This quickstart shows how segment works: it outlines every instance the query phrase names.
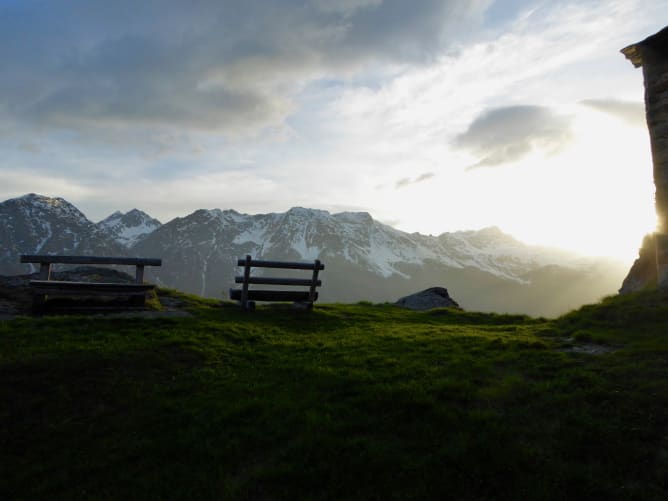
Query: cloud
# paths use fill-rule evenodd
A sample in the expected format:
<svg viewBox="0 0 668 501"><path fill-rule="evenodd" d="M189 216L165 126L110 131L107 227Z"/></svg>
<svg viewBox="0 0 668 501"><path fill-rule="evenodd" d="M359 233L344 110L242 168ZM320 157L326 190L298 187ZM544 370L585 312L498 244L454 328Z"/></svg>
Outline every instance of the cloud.
<svg viewBox="0 0 668 501"><path fill-rule="evenodd" d="M330 13L334 12L344 15L345 17L349 17L354 14L357 10L366 8L377 7L383 3L383 0L339 0L336 2L331 2L331 0L314 0L313 5L324 12Z"/></svg>
<svg viewBox="0 0 668 501"><path fill-rule="evenodd" d="M645 109L644 104L639 102L635 102L612 99L588 99L580 101L580 103L596 110L616 117L631 125L644 127L646 126Z"/></svg>
<svg viewBox="0 0 668 501"><path fill-rule="evenodd" d="M88 197L94 198L96 195L93 190L86 186L75 182L63 176L42 172L36 173L30 170L13 169L15 170L7 170L2 172L3 183L0 187L0 201L33 192L56 197L63 197L69 200L76 200Z"/></svg>
<svg viewBox="0 0 668 501"><path fill-rule="evenodd" d="M119 126L136 125L174 129L193 128L227 133L259 130L280 125L294 110L294 97L308 84L326 77L341 78L373 64L417 64L437 56L463 20L481 17L487 1L428 0L415 4L398 0L347 0L340 2L291 0L203 1L191 2L147 0L140 2L121 0L109 3L72 0L45 3L27 0L0 6L0 56L3 62L3 77L0 81L0 121L24 121L35 127L65 127L79 131L92 125Z"/></svg>
<svg viewBox="0 0 668 501"><path fill-rule="evenodd" d="M428 173L424 173L417 177L414 182L421 182L429 179L434 177L436 175L435 174L431 172L426 172Z"/></svg>
<svg viewBox="0 0 668 501"><path fill-rule="evenodd" d="M36 143L32 141L24 141L18 145L18 149L24 152L35 154L37 154L42 153L42 149L39 144Z"/></svg>
<svg viewBox="0 0 668 501"><path fill-rule="evenodd" d="M492 167L517 161L534 151L539 150L549 155L557 153L571 139L570 120L566 117L558 115L548 108L539 106L523 105L491 109L480 114L469 126L467 131L457 136L454 141L455 146L466 150L481 159L468 169L483 167Z"/></svg>
<svg viewBox="0 0 668 501"><path fill-rule="evenodd" d="M432 172L426 172L412 179L410 178L402 178L396 182L396 189L399 189L409 185L419 183L425 181L434 177L436 175Z"/></svg>

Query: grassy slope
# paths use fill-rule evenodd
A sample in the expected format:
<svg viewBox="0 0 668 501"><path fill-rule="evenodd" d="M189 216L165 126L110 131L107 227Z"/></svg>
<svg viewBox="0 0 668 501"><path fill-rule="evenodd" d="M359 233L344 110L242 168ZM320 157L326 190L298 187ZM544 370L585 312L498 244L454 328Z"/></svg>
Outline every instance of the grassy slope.
<svg viewBox="0 0 668 501"><path fill-rule="evenodd" d="M314 499L409 499L413 498L502 499L665 499L668 492L668 295L644 293L612 298L553 321L439 310L420 314L387 305L318 305L312 314L269 306L247 315L234 308L187 296L193 318L135 319L80 317L23 318L0 324L0 498L117 498ZM563 350L589 343L609 345L616 351L596 356Z"/></svg>

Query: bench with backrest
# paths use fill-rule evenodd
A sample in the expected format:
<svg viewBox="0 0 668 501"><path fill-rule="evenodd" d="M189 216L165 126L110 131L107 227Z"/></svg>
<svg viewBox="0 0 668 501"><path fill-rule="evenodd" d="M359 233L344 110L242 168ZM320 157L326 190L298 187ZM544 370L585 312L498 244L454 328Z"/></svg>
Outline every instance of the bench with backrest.
<svg viewBox="0 0 668 501"><path fill-rule="evenodd" d="M33 294L33 303L35 307L43 306L47 296L126 296L131 298L132 304L140 306L144 304L146 292L155 288L154 284L144 283L144 266L161 266L161 259L149 258L79 256L49 255L21 255L20 263L35 263L40 264L39 279L31 280L29 284ZM97 282L91 282L52 280L51 275L52 264L74 265L135 265L135 283Z"/></svg>
<svg viewBox="0 0 668 501"><path fill-rule="evenodd" d="M319 272L324 269L324 265L318 260L311 262L295 262L275 261L253 260L249 254L243 259L238 259L237 266L243 266L243 276L235 276L235 283L242 284L241 289L230 289L230 299L238 300L244 310L250 311L254 310L255 301L268 301L272 302L291 301L311 309L318 296L316 288L322 284L318 277ZM312 271L311 277L307 278L251 276L251 268L267 268L287 270L307 270ZM284 286L297 286L308 287L308 290L282 289L250 289L250 284L257 285Z"/></svg>

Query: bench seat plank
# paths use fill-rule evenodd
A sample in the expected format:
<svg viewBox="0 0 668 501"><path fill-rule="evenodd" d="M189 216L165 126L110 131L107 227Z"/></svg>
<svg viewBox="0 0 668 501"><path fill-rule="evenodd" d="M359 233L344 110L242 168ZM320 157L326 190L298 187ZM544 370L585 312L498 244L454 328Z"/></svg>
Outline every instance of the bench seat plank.
<svg viewBox="0 0 668 501"><path fill-rule="evenodd" d="M93 282L54 281L48 280L30 280L30 286L33 291L38 294L79 295L142 295L146 292L154 289L156 285L152 284L122 283Z"/></svg>
<svg viewBox="0 0 668 501"><path fill-rule="evenodd" d="M309 291L292 291L270 290L248 290L248 300L259 301L278 301L309 302L310 295ZM230 298L233 300L241 300L241 289L230 289ZM316 291L314 298L314 302L318 297L318 293Z"/></svg>

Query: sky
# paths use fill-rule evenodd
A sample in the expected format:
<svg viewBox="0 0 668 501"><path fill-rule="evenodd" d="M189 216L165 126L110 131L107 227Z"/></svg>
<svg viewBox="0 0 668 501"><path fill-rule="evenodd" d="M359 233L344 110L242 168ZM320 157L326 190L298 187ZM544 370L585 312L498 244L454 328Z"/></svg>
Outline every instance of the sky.
<svg viewBox="0 0 668 501"><path fill-rule="evenodd" d="M643 235L656 227L650 146L644 115L642 74L618 50L660 30L668 18L668 0L337 0L114 0L0 0L0 201L32 192L66 198L96 222L117 210L141 209L164 222L202 208L234 209L244 213L282 212L294 206L340 211L367 211L378 220L405 231L431 234L496 226L528 243L557 246L592 255L608 255L632 261Z"/></svg>

